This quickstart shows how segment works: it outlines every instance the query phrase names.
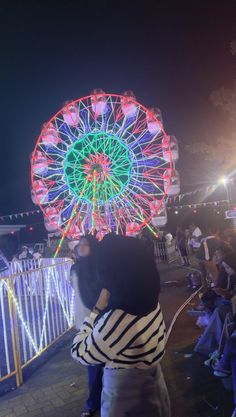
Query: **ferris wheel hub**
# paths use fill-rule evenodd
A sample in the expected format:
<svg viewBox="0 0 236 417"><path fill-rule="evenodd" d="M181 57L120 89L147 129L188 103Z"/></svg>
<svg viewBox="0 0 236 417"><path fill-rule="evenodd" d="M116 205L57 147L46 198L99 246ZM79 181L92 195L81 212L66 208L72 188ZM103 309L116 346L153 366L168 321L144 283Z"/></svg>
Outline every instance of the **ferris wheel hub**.
<svg viewBox="0 0 236 417"><path fill-rule="evenodd" d="M69 187L76 196L84 200L91 202L95 199L100 202L111 200L122 193L124 188L130 180L130 174L132 166L132 162L129 157L129 151L127 146L120 141L119 137L103 131L87 133L85 136L74 142L68 151L65 159L64 170L66 180Z"/></svg>
<svg viewBox="0 0 236 417"><path fill-rule="evenodd" d="M91 170L93 172L98 173L103 172L103 168L100 164L96 164L96 163L92 165Z"/></svg>

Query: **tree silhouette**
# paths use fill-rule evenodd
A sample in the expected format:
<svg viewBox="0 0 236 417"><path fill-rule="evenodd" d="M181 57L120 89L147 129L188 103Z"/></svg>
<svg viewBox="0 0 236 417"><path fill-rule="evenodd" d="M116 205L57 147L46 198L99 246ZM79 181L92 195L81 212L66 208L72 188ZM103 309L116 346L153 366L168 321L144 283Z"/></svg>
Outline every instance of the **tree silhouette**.
<svg viewBox="0 0 236 417"><path fill-rule="evenodd" d="M235 157L236 153L236 78L232 84L232 88L228 88L222 87L212 92L210 96L210 99L214 106L218 107L225 115L225 123L231 127L229 129L225 129L227 133L213 138L208 138L204 141L199 141L186 145L185 149L190 153L200 157L200 163L204 166L204 161L207 162L207 166L208 172L213 169L217 162L217 167L218 171L223 173L232 171L235 167L236 163ZM236 39L230 43L230 50L232 55L236 57ZM203 172L205 167L203 166ZM230 133L227 131L230 130Z"/></svg>

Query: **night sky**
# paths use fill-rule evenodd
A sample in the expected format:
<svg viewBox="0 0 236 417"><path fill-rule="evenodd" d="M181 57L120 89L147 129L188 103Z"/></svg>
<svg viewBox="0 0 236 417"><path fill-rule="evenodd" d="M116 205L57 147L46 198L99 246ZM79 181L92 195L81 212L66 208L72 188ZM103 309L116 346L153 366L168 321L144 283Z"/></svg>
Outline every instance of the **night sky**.
<svg viewBox="0 0 236 417"><path fill-rule="evenodd" d="M186 144L211 136L213 141L216 134L227 129L218 111L209 100L211 91L222 86L231 87L235 74L235 64L230 53L230 41L236 38L236 2L228 0L171 2L165 1L90 1L27 1L1 1L0 10L1 52L1 115L0 214L6 214L34 208L30 198L29 159L42 125L69 99L75 99L88 94L94 88L100 87L107 92L121 93L125 90L134 90L138 101L147 106L158 106L162 111L166 132L175 134L180 143L182 157L178 165L184 189L194 178L192 171L192 157L183 150Z"/></svg>

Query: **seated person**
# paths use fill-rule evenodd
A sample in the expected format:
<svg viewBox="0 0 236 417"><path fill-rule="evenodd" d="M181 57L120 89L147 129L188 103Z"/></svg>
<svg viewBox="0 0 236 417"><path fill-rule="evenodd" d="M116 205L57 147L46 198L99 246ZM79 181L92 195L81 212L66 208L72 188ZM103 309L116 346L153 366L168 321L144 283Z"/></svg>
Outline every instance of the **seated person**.
<svg viewBox="0 0 236 417"><path fill-rule="evenodd" d="M219 348L222 341L225 320L227 316L231 318L233 310L233 306L236 292L235 289L236 277L235 273L236 269L236 254L232 252L221 258L219 269L218 279L216 282L218 285L207 292L203 295L202 300L206 307L210 310L209 303L213 306L212 310L213 312L208 325L198 342L194 350L199 353L209 355Z"/></svg>
<svg viewBox="0 0 236 417"><path fill-rule="evenodd" d="M226 251L223 255L218 265L219 272L215 287L221 288L225 290L225 297L226 295L226 291L229 291L229 297L231 298L230 294L233 293L236 285L236 253L235 251L231 252Z"/></svg>
<svg viewBox="0 0 236 417"><path fill-rule="evenodd" d="M214 375L222 378L230 376L232 373L232 361L236 361L236 329L228 339L225 344L222 356L219 361L214 367ZM235 384L235 393L236 391L236 382Z"/></svg>

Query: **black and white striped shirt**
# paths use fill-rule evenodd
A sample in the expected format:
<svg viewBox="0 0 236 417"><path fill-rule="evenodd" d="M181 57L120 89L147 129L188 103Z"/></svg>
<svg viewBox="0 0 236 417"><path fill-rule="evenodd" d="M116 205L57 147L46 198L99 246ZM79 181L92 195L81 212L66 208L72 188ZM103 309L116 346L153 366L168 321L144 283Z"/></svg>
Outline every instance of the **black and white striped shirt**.
<svg viewBox="0 0 236 417"><path fill-rule="evenodd" d="M111 310L105 313L100 319L95 322L97 315L92 312L89 318L86 318L78 334L75 336L71 350L72 357L85 365L105 363L105 368L140 368L144 369L155 365L163 357L165 346L165 326L161 309L158 302L157 308L146 316L136 316L128 314L121 310Z"/></svg>

